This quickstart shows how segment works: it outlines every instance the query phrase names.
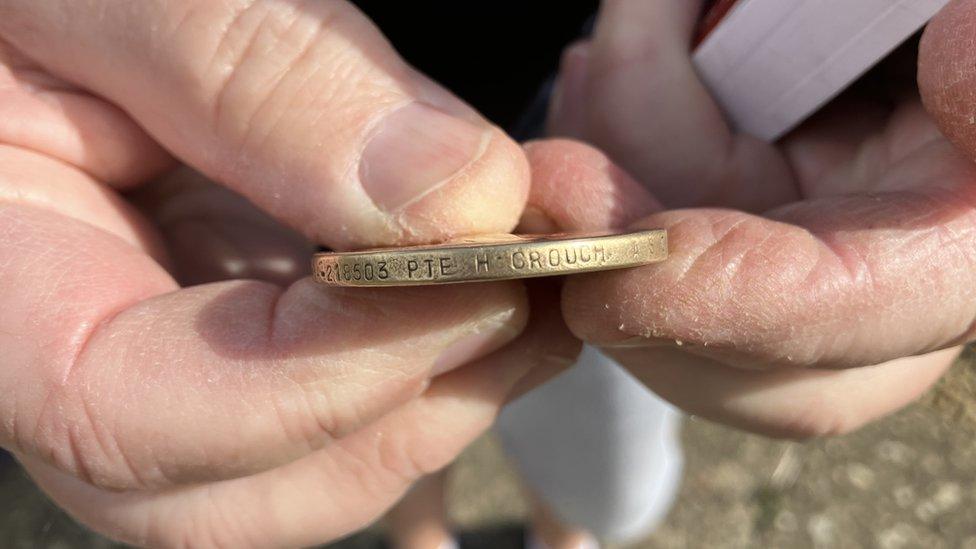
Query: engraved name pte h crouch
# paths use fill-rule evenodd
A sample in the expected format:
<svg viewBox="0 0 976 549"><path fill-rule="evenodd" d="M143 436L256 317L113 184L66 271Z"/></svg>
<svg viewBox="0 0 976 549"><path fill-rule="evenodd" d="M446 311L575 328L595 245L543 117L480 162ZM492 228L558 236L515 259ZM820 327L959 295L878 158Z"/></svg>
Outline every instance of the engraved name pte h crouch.
<svg viewBox="0 0 976 549"><path fill-rule="evenodd" d="M345 286L394 286L453 283L560 275L637 266L662 260L667 257L666 231L660 230L640 230L616 233L563 234L539 236L498 235L461 240L444 244L335 253L320 253L313 258L313 273L315 280L323 284Z"/></svg>

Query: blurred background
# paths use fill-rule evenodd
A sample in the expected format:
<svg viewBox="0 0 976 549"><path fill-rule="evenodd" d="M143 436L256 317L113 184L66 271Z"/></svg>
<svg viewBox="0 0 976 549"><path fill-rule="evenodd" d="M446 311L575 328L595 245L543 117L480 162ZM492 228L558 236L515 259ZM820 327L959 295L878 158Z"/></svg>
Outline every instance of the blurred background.
<svg viewBox="0 0 976 549"><path fill-rule="evenodd" d="M976 355L965 353L948 376L921 401L891 417L846 437L801 443L768 440L689 418L683 428L686 469L679 499L661 529L630 547L667 548L785 547L976 548ZM559 2L548 12L524 9L522 2L398 2L358 1L408 60L463 97L504 128L517 129L542 87L556 68L562 48L577 37L596 9L597 1ZM521 548L526 504L493 436L487 434L464 454L450 476L449 507L465 548ZM83 529L52 505L32 484L10 458L0 453L0 549L120 547ZM344 549L383 547L382 524L331 546Z"/></svg>

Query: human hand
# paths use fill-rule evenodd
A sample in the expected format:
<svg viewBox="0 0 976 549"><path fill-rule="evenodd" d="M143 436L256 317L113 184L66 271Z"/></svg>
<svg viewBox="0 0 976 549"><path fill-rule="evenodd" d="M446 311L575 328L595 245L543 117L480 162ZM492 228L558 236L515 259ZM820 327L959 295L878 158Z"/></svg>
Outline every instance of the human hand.
<svg viewBox="0 0 976 549"><path fill-rule="evenodd" d="M522 149L462 103L405 64L364 17L345 2L156 0L88 2L15 0L0 2L0 373L0 445L11 450L52 498L85 523L120 540L147 545L286 546L317 544L347 533L378 517L414 479L447 463L491 422L498 407L530 368L563 364L576 353L576 341L543 313L525 331L527 302L521 285L514 283L411 289L350 290L317 288L304 276L312 249L305 238L337 249L441 240L457 234L509 231L521 214L530 180ZM189 165L224 187L182 168L158 186L145 183L178 163ZM171 272L190 283L249 277L181 289ZM137 194L141 212L127 201Z"/></svg>
<svg viewBox="0 0 976 549"><path fill-rule="evenodd" d="M853 90L775 146L731 132L689 62L689 42L701 3L682 0L619 0L605 2L592 40L567 50L552 118L554 133L581 137L604 149L669 209L640 219L636 226L668 228L672 257L659 265L569 278L562 293L565 318L575 335L606 350L656 392L691 413L770 435L801 437L845 432L917 398L946 370L962 344L976 336L976 129L971 120L976 106L976 0L955 0L931 23L922 41L916 87L915 70L891 71L880 90ZM584 225L595 209L608 212L634 202L641 193L624 184L602 201L571 193L556 179L534 187L530 206L564 229ZM552 197L573 197L573 204Z"/></svg>

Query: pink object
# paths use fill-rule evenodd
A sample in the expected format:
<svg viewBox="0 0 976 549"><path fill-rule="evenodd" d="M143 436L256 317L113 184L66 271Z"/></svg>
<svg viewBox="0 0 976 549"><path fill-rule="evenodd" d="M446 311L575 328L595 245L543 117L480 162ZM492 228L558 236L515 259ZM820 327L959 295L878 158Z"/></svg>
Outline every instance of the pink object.
<svg viewBox="0 0 976 549"><path fill-rule="evenodd" d="M770 141L779 138L829 101L924 25L949 0L738 0L694 52L693 59L701 78L737 130Z"/></svg>

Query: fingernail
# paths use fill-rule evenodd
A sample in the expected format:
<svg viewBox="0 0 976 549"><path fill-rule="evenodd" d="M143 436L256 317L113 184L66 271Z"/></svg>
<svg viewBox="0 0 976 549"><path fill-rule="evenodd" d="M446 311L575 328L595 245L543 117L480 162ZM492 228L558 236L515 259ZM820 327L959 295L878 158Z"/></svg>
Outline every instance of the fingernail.
<svg viewBox="0 0 976 549"><path fill-rule="evenodd" d="M572 546L576 549L600 549L600 545L597 539L590 534L586 533L576 540L572 540L564 544L566 546ZM524 545L530 549L551 549L550 545L545 542L538 534L534 531L527 535Z"/></svg>
<svg viewBox="0 0 976 549"><path fill-rule="evenodd" d="M519 331L512 322L516 310L512 309L495 315L484 320L476 326L474 330L464 335L447 347L435 361L431 370L431 376L436 376L461 366L469 362L484 356L500 347L518 335Z"/></svg>
<svg viewBox="0 0 976 549"><path fill-rule="evenodd" d="M548 125L551 132L555 134L576 137L582 137L585 130L585 91L590 53L590 47L588 43L578 43L567 48L562 57L558 82L554 91L550 107Z"/></svg>
<svg viewBox="0 0 976 549"><path fill-rule="evenodd" d="M539 208L531 205L525 208L517 228L518 232L524 234L546 234L558 232L559 228L555 221Z"/></svg>
<svg viewBox="0 0 976 549"><path fill-rule="evenodd" d="M417 102L399 109L387 116L367 143L360 162L360 178L364 189L378 207L387 212L397 211L435 189L480 156L490 136L490 128L451 116L429 105Z"/></svg>
<svg viewBox="0 0 976 549"><path fill-rule="evenodd" d="M438 544L437 549L459 549L460 545L454 538L449 538L442 541Z"/></svg>

